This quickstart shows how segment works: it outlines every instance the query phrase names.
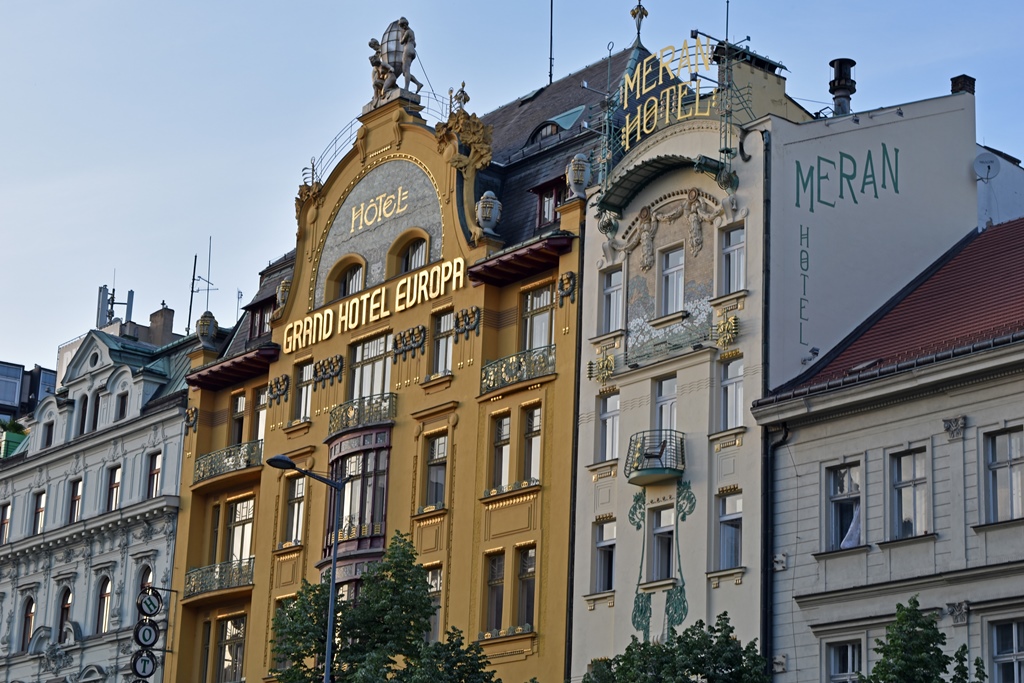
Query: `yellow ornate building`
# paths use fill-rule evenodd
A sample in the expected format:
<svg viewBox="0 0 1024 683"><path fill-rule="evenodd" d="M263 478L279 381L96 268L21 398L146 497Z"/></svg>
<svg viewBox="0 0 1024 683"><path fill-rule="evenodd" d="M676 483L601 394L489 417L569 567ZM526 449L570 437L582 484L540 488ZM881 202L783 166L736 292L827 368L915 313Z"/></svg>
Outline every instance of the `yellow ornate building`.
<svg viewBox="0 0 1024 683"><path fill-rule="evenodd" d="M598 136L584 124L584 101L596 97L578 89L579 77L606 74L604 61L480 119L464 110L464 91L450 98L448 115L437 126L427 124L417 95L379 81L373 102L364 107L353 142L322 178L315 167L296 198L297 249L261 272L261 290L234 331L218 332L211 316L199 321L203 349L194 353L173 587L180 599L166 664L169 680L223 682L271 677L273 614L304 580L318 581L329 572L333 541L337 543L339 599L354 597L365 566L378 559L394 530L410 534L429 575L438 610L432 637L454 625L479 640L497 673L506 681L559 680L566 676L575 404L579 375L578 292L584 198L566 188L567 163L598 146ZM342 484L340 528L334 528L333 489L262 464L277 453ZM575 160L576 188L584 188L590 165Z"/></svg>

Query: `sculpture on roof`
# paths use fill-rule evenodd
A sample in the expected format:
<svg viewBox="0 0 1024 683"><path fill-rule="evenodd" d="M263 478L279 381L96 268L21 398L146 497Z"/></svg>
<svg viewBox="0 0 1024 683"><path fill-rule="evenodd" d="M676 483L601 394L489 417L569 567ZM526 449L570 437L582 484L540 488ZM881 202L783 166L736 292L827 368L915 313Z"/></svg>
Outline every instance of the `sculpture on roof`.
<svg viewBox="0 0 1024 683"><path fill-rule="evenodd" d="M380 42L373 37L367 45L375 51L369 58L371 65L371 75L373 90L372 106L376 107L387 99L393 91L397 90L397 76L382 49Z"/></svg>
<svg viewBox="0 0 1024 683"><path fill-rule="evenodd" d="M474 195L476 172L489 164L492 157L492 127L483 123L476 115L468 113L463 107L470 97L465 92L464 85L459 91L459 107L452 106L448 120L437 124L435 128L435 135L438 145L438 152L442 154L456 171L462 174L464 181L463 207L465 216L472 217L476 216ZM471 239L475 244L484 236L485 230L469 218L469 228Z"/></svg>
<svg viewBox="0 0 1024 683"><path fill-rule="evenodd" d="M404 76L405 92L409 89L411 82L416 85L416 94L422 89L423 85L411 72L412 65L417 56L415 32L410 28L408 21L404 16L389 25L380 40L373 38L368 43L373 52L369 59L371 66L371 80L373 88L373 96L370 107L376 107L391 99L403 90L398 85L399 76ZM418 101L414 94L406 92L405 97Z"/></svg>
<svg viewBox="0 0 1024 683"><path fill-rule="evenodd" d="M414 77L411 72L412 63L416 56L416 50L415 33L409 26L408 20L402 16L398 21L398 25L401 32L399 41L402 46L402 73L405 78L405 89L408 90L410 81L417 85L416 93L418 93L424 85Z"/></svg>

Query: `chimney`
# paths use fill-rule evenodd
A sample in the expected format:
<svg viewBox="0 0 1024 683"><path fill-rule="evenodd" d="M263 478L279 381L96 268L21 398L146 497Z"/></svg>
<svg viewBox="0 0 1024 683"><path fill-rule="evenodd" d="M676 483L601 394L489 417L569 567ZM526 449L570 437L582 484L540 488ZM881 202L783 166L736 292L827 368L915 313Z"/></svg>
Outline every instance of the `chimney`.
<svg viewBox="0 0 1024 683"><path fill-rule="evenodd" d="M857 64L854 60L846 58L838 58L830 61L829 65L833 70L833 77L829 84L829 89L834 98L833 109L835 116L847 115L851 113L850 101L852 96L856 91L856 82L852 77L852 68Z"/></svg>
<svg viewBox="0 0 1024 683"><path fill-rule="evenodd" d="M167 344L174 340L173 329L173 324L174 310L167 307L165 302L161 301L161 308L150 315L150 343L158 346L162 346Z"/></svg>
<svg viewBox="0 0 1024 683"><path fill-rule="evenodd" d="M975 94L975 87L976 79L965 74L961 74L961 75L951 78L951 94L955 94L963 92L971 94Z"/></svg>

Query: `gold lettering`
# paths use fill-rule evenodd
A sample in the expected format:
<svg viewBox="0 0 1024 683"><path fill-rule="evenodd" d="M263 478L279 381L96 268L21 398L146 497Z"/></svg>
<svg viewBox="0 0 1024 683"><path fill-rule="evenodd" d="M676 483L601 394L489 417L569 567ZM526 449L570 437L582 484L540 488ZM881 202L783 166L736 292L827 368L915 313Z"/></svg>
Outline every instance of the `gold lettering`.
<svg viewBox="0 0 1024 683"><path fill-rule="evenodd" d="M428 281L428 271L421 271L416 274L417 285L417 303L424 302L429 300L427 287Z"/></svg>
<svg viewBox="0 0 1024 683"><path fill-rule="evenodd" d="M394 214L393 203L395 198L394 195L388 195L384 200L381 212L384 218L390 218Z"/></svg>
<svg viewBox="0 0 1024 683"><path fill-rule="evenodd" d="M368 307L367 302L372 293L368 292L363 294L359 297L359 301L361 312L359 325L366 325L367 311Z"/></svg>
<svg viewBox="0 0 1024 683"><path fill-rule="evenodd" d="M387 307L387 291L385 287L382 286L379 288L381 292L381 311L380 318L382 319L390 316L391 314Z"/></svg>
<svg viewBox="0 0 1024 683"><path fill-rule="evenodd" d="M711 52L710 39L708 40L702 45L699 34L695 39L695 56L703 62L703 68L705 71L709 71L711 67Z"/></svg>
<svg viewBox="0 0 1024 683"><path fill-rule="evenodd" d="M453 267L452 262L446 261L441 264L441 290L440 294L444 295L446 291L446 286L449 282L451 280Z"/></svg>
<svg viewBox="0 0 1024 683"><path fill-rule="evenodd" d="M660 85L664 82L666 72L668 75L668 80L672 80L674 76L672 72L671 65L674 58L674 54L675 50L674 46L668 46L659 51L659 62L660 66L659 70L658 83ZM667 54L671 57L666 61L665 56Z"/></svg>
<svg viewBox="0 0 1024 683"><path fill-rule="evenodd" d="M327 309L323 310L323 334L322 339L329 339L333 333L333 320L334 314L333 309Z"/></svg>
<svg viewBox="0 0 1024 683"><path fill-rule="evenodd" d="M370 322L374 322L378 320L380 316L381 300L381 294L385 291L381 288L377 288L372 294L370 300Z"/></svg>
<svg viewBox="0 0 1024 683"><path fill-rule="evenodd" d="M289 323L284 329L284 353L287 354L291 353L293 350L291 344L291 329L294 323Z"/></svg>
<svg viewBox="0 0 1024 683"><path fill-rule="evenodd" d="M629 95L631 91L635 94L636 99L639 99L640 95L641 80L642 74L640 69L636 69L633 74L626 73L623 80L622 93L622 106L625 110L629 105Z"/></svg>
<svg viewBox="0 0 1024 683"><path fill-rule="evenodd" d="M361 231L363 224L363 204L361 204L357 207L352 207L352 223L350 232L355 232L358 218L358 226Z"/></svg>
<svg viewBox="0 0 1024 683"><path fill-rule="evenodd" d="M436 265L430 269L428 287L430 300L440 296L441 286L440 280L441 272L441 266Z"/></svg>
<svg viewBox="0 0 1024 683"><path fill-rule="evenodd" d="M627 114L625 124L621 130L621 141L625 151L629 151L633 136L639 142L641 134L640 125L640 121L638 117L631 114Z"/></svg>
<svg viewBox="0 0 1024 683"><path fill-rule="evenodd" d="M359 299L355 297L348 301L348 309L347 313L348 321L346 328L346 332L348 330L354 329L359 326Z"/></svg>
<svg viewBox="0 0 1024 683"><path fill-rule="evenodd" d="M409 206L403 204L408 199L408 191L399 186L397 193L397 199L395 213L396 215L404 212Z"/></svg>
<svg viewBox="0 0 1024 683"><path fill-rule="evenodd" d="M652 69L652 63L657 57L652 54L645 58L642 64L642 82L643 86L641 95L647 93L656 87L656 83L650 83L650 76Z"/></svg>
<svg viewBox="0 0 1024 683"><path fill-rule="evenodd" d="M644 134L648 134L654 131L656 126L658 114L658 101L657 97L650 97L645 102L643 110L643 124L642 129Z"/></svg>
<svg viewBox="0 0 1024 683"><path fill-rule="evenodd" d="M465 263L463 257L459 257L454 260L453 265L452 291L463 287L465 282Z"/></svg>
<svg viewBox="0 0 1024 683"><path fill-rule="evenodd" d="M302 347L305 348L313 344L312 329L312 319L308 316L303 319L302 328Z"/></svg>
<svg viewBox="0 0 1024 683"><path fill-rule="evenodd" d="M313 313L312 330L312 337L313 343L319 342L322 338L323 330L323 316L322 312Z"/></svg>
<svg viewBox="0 0 1024 683"><path fill-rule="evenodd" d="M400 279L396 285L395 294L395 308L396 312L400 312L408 307L406 302L407 298L407 289L408 283L407 278Z"/></svg>
<svg viewBox="0 0 1024 683"><path fill-rule="evenodd" d="M348 327L347 308L347 304L345 302L338 304L338 325L337 329L339 334L347 331Z"/></svg>

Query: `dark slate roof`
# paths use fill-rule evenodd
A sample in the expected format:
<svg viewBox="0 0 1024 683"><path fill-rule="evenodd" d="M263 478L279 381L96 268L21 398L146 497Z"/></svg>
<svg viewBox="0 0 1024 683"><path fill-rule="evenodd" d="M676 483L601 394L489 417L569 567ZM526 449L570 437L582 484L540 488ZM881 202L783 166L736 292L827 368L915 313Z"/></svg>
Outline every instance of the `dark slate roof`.
<svg viewBox="0 0 1024 683"><path fill-rule="evenodd" d="M1024 341L1024 278L1019 276L1024 256L1024 222L1023 218L989 228L981 233L973 231L892 299L807 372L781 388L772 396L759 400L756 405L764 405L895 374L930 364Z"/></svg>
<svg viewBox="0 0 1024 683"><path fill-rule="evenodd" d="M123 364L129 366L133 373L145 373L166 378L166 380L148 400L147 405L187 388L184 379L190 367L189 353L199 347L199 343L195 334L180 338L162 347L124 337L120 337L98 330L91 331L100 342L108 347L110 357L115 364Z"/></svg>
<svg viewBox="0 0 1024 683"><path fill-rule="evenodd" d="M252 310L272 298L276 297L276 290L282 279L291 277L294 267L296 253L294 249L272 262L260 272L260 284L258 292L244 309L243 314L235 326L232 337L221 355L220 360L231 358L243 353L265 343L271 343L271 337L269 333L254 339L248 338L251 326Z"/></svg>
<svg viewBox="0 0 1024 683"><path fill-rule="evenodd" d="M582 81L588 81L591 88L601 91L608 89L608 57L540 88L481 117L484 123L493 127L492 138L492 162L503 165L514 162L525 155L574 136L582 129L582 124L599 111L603 97L600 93L581 88ZM574 120L571 127L539 143L527 144L535 131L545 122L554 120L580 106L586 107ZM611 90L615 91L629 60L632 47L611 56Z"/></svg>

